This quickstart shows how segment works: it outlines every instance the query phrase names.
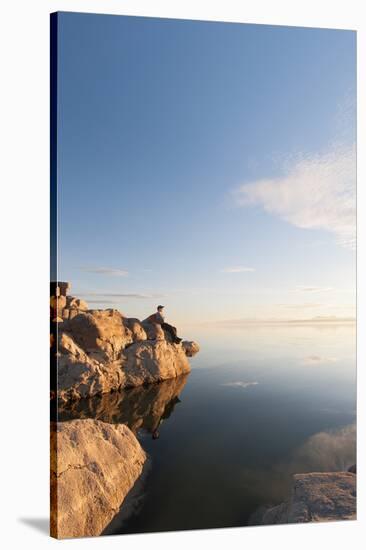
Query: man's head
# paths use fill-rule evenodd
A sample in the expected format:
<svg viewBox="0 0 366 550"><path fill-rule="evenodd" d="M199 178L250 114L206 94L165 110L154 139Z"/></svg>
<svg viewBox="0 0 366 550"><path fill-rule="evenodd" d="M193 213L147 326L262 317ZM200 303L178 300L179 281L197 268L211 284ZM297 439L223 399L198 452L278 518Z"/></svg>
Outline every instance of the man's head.
<svg viewBox="0 0 366 550"><path fill-rule="evenodd" d="M160 305L157 306L157 311L161 313L164 309L164 306Z"/></svg>

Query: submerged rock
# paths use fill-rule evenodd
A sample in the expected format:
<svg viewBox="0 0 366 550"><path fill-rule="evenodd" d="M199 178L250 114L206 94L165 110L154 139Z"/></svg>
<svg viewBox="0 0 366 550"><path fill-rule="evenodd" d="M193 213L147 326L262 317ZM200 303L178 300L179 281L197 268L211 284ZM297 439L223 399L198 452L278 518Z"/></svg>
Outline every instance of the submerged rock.
<svg viewBox="0 0 366 550"><path fill-rule="evenodd" d="M141 475L146 459L146 455L133 433L124 424L116 425L106 424L100 421L87 419L55 424L51 433L51 535L57 538L66 538L99 535L119 510L122 503L137 479Z"/></svg>
<svg viewBox="0 0 366 550"><path fill-rule="evenodd" d="M311 473L294 475L294 484L292 496L289 501L264 511L260 524L278 524L333 521L356 519L356 476L349 472L330 472L328 473Z"/></svg>
<svg viewBox="0 0 366 550"><path fill-rule="evenodd" d="M154 325L153 329L144 325L137 319L124 317L118 310L98 310L78 311L77 315L59 324L57 356L58 367L57 390L57 397L63 401L98 395L123 388L158 382L190 372L190 367L187 357L191 357L199 351L199 346L194 342L184 342L177 344L171 343L159 325Z"/></svg>

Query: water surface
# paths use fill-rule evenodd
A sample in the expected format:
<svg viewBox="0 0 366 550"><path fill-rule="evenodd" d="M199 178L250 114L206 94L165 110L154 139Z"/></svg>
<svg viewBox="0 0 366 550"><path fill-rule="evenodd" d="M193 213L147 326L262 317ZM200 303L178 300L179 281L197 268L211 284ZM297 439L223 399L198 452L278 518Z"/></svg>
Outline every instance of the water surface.
<svg viewBox="0 0 366 550"><path fill-rule="evenodd" d="M280 503L289 497L292 473L344 470L355 462L355 423L356 399L355 330L354 326L324 325L318 326L278 326L205 329L190 328L188 335L201 343L201 351L192 361L192 372L187 376L142 388L136 388L64 406L60 413L61 420L82 417L98 418L106 422L125 423L134 431L150 458L150 466L136 497L134 512L126 519L123 507L106 530L105 534L242 526L255 523L258 509Z"/></svg>

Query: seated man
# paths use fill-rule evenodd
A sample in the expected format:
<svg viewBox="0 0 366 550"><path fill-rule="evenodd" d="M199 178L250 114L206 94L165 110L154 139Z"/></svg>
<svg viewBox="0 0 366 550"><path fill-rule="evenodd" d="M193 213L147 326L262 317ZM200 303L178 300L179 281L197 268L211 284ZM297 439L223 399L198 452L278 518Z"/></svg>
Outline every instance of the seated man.
<svg viewBox="0 0 366 550"><path fill-rule="evenodd" d="M157 312L151 315L144 320L143 323L159 324L165 332L166 331L171 337L173 342L177 344L183 340L177 337L177 329L171 325L167 323L165 323L165 319L163 313L164 306L160 305L157 308Z"/></svg>

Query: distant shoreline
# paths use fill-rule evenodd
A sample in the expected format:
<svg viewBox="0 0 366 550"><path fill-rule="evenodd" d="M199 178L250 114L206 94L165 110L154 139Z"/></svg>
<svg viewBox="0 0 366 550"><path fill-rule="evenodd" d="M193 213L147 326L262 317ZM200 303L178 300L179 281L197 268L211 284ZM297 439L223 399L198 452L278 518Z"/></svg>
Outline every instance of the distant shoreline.
<svg viewBox="0 0 366 550"><path fill-rule="evenodd" d="M311 319L282 319L244 319L220 321L209 323L205 323L205 326L212 326L225 328L226 327L230 328L234 327L251 326L328 326L326 325L335 326L345 326L356 325L357 321L356 318L342 318L344 319L336 318L315 318Z"/></svg>

